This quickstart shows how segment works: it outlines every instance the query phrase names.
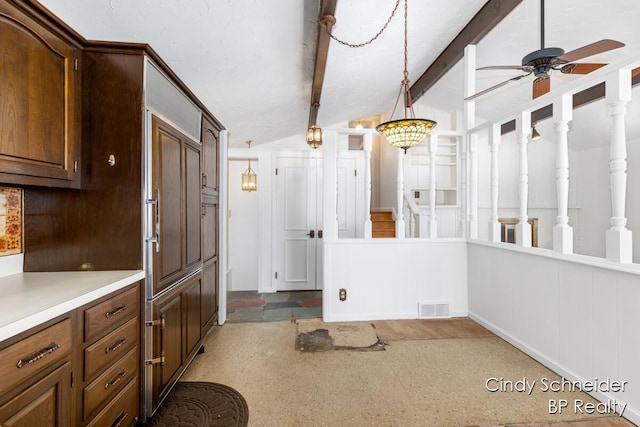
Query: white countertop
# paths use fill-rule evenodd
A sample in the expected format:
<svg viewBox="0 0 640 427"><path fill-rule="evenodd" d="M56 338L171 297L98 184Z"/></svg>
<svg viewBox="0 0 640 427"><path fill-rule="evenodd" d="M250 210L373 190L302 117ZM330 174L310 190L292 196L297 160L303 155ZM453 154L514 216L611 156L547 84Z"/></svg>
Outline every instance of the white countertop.
<svg viewBox="0 0 640 427"><path fill-rule="evenodd" d="M125 287L137 281L144 279L145 273L141 270L125 270L123 271L80 271L58 272L33 272L16 274L0 278L0 342L101 297Z"/></svg>

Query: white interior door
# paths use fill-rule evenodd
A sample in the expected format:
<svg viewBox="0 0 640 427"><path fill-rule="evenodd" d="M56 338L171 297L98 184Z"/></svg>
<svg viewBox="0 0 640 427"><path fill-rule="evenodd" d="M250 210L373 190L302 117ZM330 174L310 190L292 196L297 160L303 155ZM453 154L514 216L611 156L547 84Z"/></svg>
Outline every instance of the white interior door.
<svg viewBox="0 0 640 427"><path fill-rule="evenodd" d="M318 158L287 156L277 156L277 162L274 241L275 283L275 290L311 290L322 289L323 285L322 271L323 261L322 228L323 223L322 159ZM337 215L339 227L339 238L357 238L358 198L364 196L357 190L359 182L357 178L359 165L355 157L339 158L337 164Z"/></svg>
<svg viewBox="0 0 640 427"><path fill-rule="evenodd" d="M275 262L276 270L274 276L277 290L314 290L319 288L317 275L318 269L319 241L318 228L322 221L322 199L321 159L305 157L278 157L277 162L275 218Z"/></svg>

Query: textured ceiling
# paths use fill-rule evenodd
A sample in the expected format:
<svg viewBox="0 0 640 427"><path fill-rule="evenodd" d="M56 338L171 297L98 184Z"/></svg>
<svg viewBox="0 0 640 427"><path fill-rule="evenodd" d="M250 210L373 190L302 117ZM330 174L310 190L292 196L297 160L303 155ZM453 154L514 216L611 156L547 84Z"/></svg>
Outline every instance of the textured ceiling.
<svg viewBox="0 0 640 427"><path fill-rule="evenodd" d="M302 141L308 118L319 0L40 0L42 4L88 39L149 43L228 129L232 146L243 146L243 140L250 139L259 144L299 135ZM317 124L324 127L377 114L388 114L393 107L402 77L403 57L402 0L400 9L383 34L367 47L352 49L331 41ZM548 0L546 6L546 45L571 50L603 38L619 39L628 46L588 59L594 62L616 60L640 51L640 8L635 0ZM481 7L486 0L409 0L409 73L414 82ZM518 65L524 55L540 47L539 0L524 1L477 45L477 65ZM337 0L335 36L350 42L365 42L383 26L395 4L394 0ZM531 97L531 77L514 83L478 100L477 113L484 117L499 117ZM420 103L448 111L462 108L462 67L460 63L421 98ZM478 71L477 90L482 89L519 74L507 71ZM557 73L552 76L552 87L557 87L580 76L564 76Z"/></svg>

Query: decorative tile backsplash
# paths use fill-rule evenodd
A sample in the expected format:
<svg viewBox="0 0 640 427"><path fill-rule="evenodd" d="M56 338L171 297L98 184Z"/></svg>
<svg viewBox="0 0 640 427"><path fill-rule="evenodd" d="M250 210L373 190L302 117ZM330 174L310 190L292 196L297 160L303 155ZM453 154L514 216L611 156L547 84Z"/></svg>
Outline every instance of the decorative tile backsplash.
<svg viewBox="0 0 640 427"><path fill-rule="evenodd" d="M18 188L0 187L0 256L22 253L22 189Z"/></svg>

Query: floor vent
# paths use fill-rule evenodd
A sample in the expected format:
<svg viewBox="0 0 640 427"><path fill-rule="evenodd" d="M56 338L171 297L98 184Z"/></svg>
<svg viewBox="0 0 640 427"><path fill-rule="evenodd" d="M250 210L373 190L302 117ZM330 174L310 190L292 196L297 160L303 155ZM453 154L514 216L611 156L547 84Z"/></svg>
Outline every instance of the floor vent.
<svg viewBox="0 0 640 427"><path fill-rule="evenodd" d="M421 319L447 318L451 318L450 312L450 308L449 303L418 302L418 318Z"/></svg>

